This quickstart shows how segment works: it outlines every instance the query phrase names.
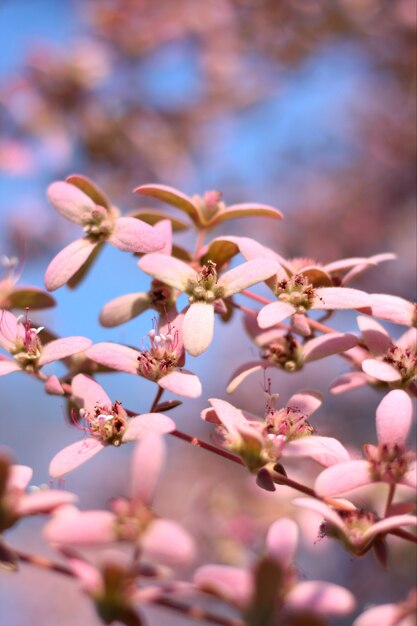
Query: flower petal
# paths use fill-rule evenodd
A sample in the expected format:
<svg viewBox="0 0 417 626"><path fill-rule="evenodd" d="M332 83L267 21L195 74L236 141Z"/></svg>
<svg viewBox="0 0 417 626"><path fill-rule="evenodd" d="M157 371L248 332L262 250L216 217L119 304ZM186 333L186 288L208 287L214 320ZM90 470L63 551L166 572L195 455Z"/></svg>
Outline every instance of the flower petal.
<svg viewBox="0 0 417 626"><path fill-rule="evenodd" d="M214 327L214 310L213 305L203 302L196 302L191 305L185 315L183 323L183 336L184 348L193 356L197 356L204 352L209 346L213 339Z"/></svg>
<svg viewBox="0 0 417 626"><path fill-rule="evenodd" d="M319 288L315 290L316 297L312 308L317 309L348 309L365 308L371 306L371 296L368 294L362 291L354 289L341 287L327 287L323 288Z"/></svg>
<svg viewBox="0 0 417 626"><path fill-rule="evenodd" d="M339 463L324 470L318 477L315 484L315 489L319 495L326 496L341 495L349 491L373 482L368 461L360 460L354 460L343 463Z"/></svg>
<svg viewBox="0 0 417 626"><path fill-rule="evenodd" d="M244 607L249 604L251 598L254 592L254 588L253 577L250 571L236 567L220 565L206 565L197 569L194 575L194 582L197 587L203 590L216 595L240 607Z"/></svg>
<svg viewBox="0 0 417 626"><path fill-rule="evenodd" d="M145 253L153 252L159 250L164 247L164 240L153 227L138 219L130 217L121 217L116 219L113 230L107 241L124 251L132 252Z"/></svg>
<svg viewBox="0 0 417 626"><path fill-rule="evenodd" d="M308 341L304 346L302 350L303 361L306 363L326 357L331 355L340 353L350 349L358 343L358 339L353 334L335 333L323 335Z"/></svg>
<svg viewBox="0 0 417 626"><path fill-rule="evenodd" d="M141 441L136 444L132 457L131 466L130 493L132 499L143 503L149 506L151 505L160 473L165 462L166 453L166 449L164 441L162 437L155 433L150 433Z"/></svg>
<svg viewBox="0 0 417 626"><path fill-rule="evenodd" d="M365 359L362 363L362 368L365 373L372 377L385 382L392 382L401 380L401 375L397 369L388 363L374 359Z"/></svg>
<svg viewBox="0 0 417 626"><path fill-rule="evenodd" d="M368 380L366 374L359 372L350 372L340 375L335 381L334 380L329 388L331 393L336 394L343 393L350 390L366 385Z"/></svg>
<svg viewBox="0 0 417 626"><path fill-rule="evenodd" d="M341 518L335 510L331 508L323 502L312 498L301 497L293 500L292 503L293 505L308 509L320 515L327 521L339 529L342 533L346 534L346 528Z"/></svg>
<svg viewBox="0 0 417 626"><path fill-rule="evenodd" d="M290 304L283 302L278 301L268 304L261 309L257 317L258 325L259 323L260 328L267 328L276 324L282 321L296 312L294 307Z"/></svg>
<svg viewBox="0 0 417 626"><path fill-rule="evenodd" d="M237 434L239 427L248 428L248 422L241 411L229 403L223 400L214 398L210 398L209 401L213 407L216 413L218 418L225 428L232 434Z"/></svg>
<svg viewBox="0 0 417 626"><path fill-rule="evenodd" d="M400 527L405 526L417 526L417 516L405 514L403 515L391 516L381 520L377 522L363 533L363 540L365 541L381 533L385 533Z"/></svg>
<svg viewBox="0 0 417 626"><path fill-rule="evenodd" d="M242 264L230 270L221 276L218 282L218 286L222 286L225 291L225 297L235 294L248 287L263 281L277 274L277 264L273 259L264 259L256 259Z"/></svg>
<svg viewBox="0 0 417 626"><path fill-rule="evenodd" d="M240 203L242 204L231 205L221 210L214 220L210 223L212 225L220 223L230 219L253 216L266 217L282 220L284 215L277 209L269 205L249 203Z"/></svg>
<svg viewBox="0 0 417 626"><path fill-rule="evenodd" d="M41 355L38 362L40 366L50 363L54 361L63 359L74 354L85 351L92 346L92 341L89 339L84 337L74 336L75 337L70 337L54 340L42 347Z"/></svg>
<svg viewBox="0 0 417 626"><path fill-rule="evenodd" d="M319 392L315 390L308 389L304 389L291 396L287 404L287 407L300 412L305 416L308 417L312 414L321 406L323 399L323 395Z"/></svg>
<svg viewBox="0 0 417 626"><path fill-rule="evenodd" d="M399 480L400 484L406 485L412 488L416 489L417 487L417 466L416 462L414 462L409 465L409 469L400 481Z"/></svg>
<svg viewBox="0 0 417 626"><path fill-rule="evenodd" d="M19 366L16 362L6 358L0 358L0 376L6 375L21 370Z"/></svg>
<svg viewBox="0 0 417 626"><path fill-rule="evenodd" d="M409 396L405 391L399 390L393 390L388 393L379 404L376 411L376 425L378 440L380 444L386 443L403 445L405 443L412 424L413 408L413 403Z"/></svg>
<svg viewBox="0 0 417 626"><path fill-rule="evenodd" d="M412 303L400 297L386 294L371 294L372 304L372 315L384 320L399 324L408 326L412 324L413 318L415 315L415 308Z"/></svg>
<svg viewBox="0 0 417 626"><path fill-rule="evenodd" d="M40 489L40 490L23 496L19 501L16 508L16 513L21 516L37 514L38 513L48 513L65 504L72 503L78 499L76 495L63 490L53 489Z"/></svg>
<svg viewBox="0 0 417 626"><path fill-rule="evenodd" d="M344 615L350 613L355 607L355 599L351 592L344 588L338 585L326 582L316 581L307 581L298 584L290 590L286 597L286 604L290 607L331 615Z"/></svg>
<svg viewBox="0 0 417 626"><path fill-rule="evenodd" d="M304 437L291 441L285 445L282 454L283 457L294 456L309 457L324 466L330 466L349 459L349 455L347 451L339 441L330 437L323 437L314 435Z"/></svg>
<svg viewBox="0 0 417 626"><path fill-rule="evenodd" d="M192 268L181 260L160 253L146 254L138 263L141 270L169 286L180 290L185 291L188 285L190 279L198 280L198 273Z"/></svg>
<svg viewBox="0 0 417 626"><path fill-rule="evenodd" d="M7 481L7 489L13 489L24 490L28 485L31 479L33 474L33 470L29 466L19 465L12 465L9 469L9 473Z"/></svg>
<svg viewBox="0 0 417 626"><path fill-rule="evenodd" d="M145 437L151 433L165 434L174 431L176 428L175 422L170 418L161 413L146 413L132 418L129 420L127 428L123 436L123 442L134 441Z"/></svg>
<svg viewBox="0 0 417 626"><path fill-rule="evenodd" d="M100 323L105 327L114 327L124 323L136 317L149 308L150 308L150 296L146 293L134 293L121 296L110 301L104 306L100 313Z"/></svg>
<svg viewBox="0 0 417 626"><path fill-rule="evenodd" d="M282 518L273 523L269 528L266 539L266 548L268 555L278 562L285 570L292 564L298 544L299 532L297 524L293 520L286 518Z"/></svg>
<svg viewBox="0 0 417 626"><path fill-rule="evenodd" d="M391 338L383 326L371 318L363 316L359 316L357 319L358 325L361 331L365 343L374 357L384 355L392 345Z"/></svg>
<svg viewBox="0 0 417 626"><path fill-rule="evenodd" d="M172 371L172 372L162 377L158 382L160 387L175 394L191 398L195 398L200 396L202 392L202 388L200 380L196 375L189 372L181 371Z"/></svg>
<svg viewBox="0 0 417 626"><path fill-rule="evenodd" d="M191 561L195 558L196 551L194 542L190 535L177 523L173 521L165 519L156 519L148 528L144 536L142 544L144 553L144 557L157 562L170 565L187 563Z"/></svg>
<svg viewBox="0 0 417 626"><path fill-rule="evenodd" d="M93 438L89 438L74 443L68 446L56 454L52 460L49 467L49 473L52 478L59 478L76 468L94 456L104 448L104 444Z"/></svg>
<svg viewBox="0 0 417 626"><path fill-rule="evenodd" d="M72 395L76 403L82 408L91 413L97 406L104 407L111 407L112 403L106 392L104 390L96 381L89 377L82 374L78 374L73 378L71 387L72 391Z"/></svg>
<svg viewBox="0 0 417 626"><path fill-rule="evenodd" d="M98 244L95 242L91 242L87 237L73 242L60 251L52 260L48 266L45 275L45 285L48 290L52 291L60 287L70 280L86 262Z"/></svg>
<svg viewBox="0 0 417 626"><path fill-rule="evenodd" d="M89 213L94 209L95 205L91 198L78 188L72 184L62 181L58 181L53 183L49 186L47 191L48 199L51 204L61 215L70 221L80 224L82 223L82 216L85 212Z"/></svg>
<svg viewBox="0 0 417 626"><path fill-rule="evenodd" d="M128 373L137 374L137 368L139 352L129 347L114 343L107 342L103 342L94 345L86 351L86 356L96 362L116 370L123 371Z"/></svg>
<svg viewBox="0 0 417 626"><path fill-rule="evenodd" d="M396 623L400 626L406 626L406 624L400 622L395 618L399 618L399 607L393 604L386 604L374 607L367 610L363 613L354 621L353 626L391 626ZM408 625L411 626L412 622Z"/></svg>
<svg viewBox="0 0 417 626"><path fill-rule="evenodd" d="M115 518L114 514L108 511L91 511L81 512L71 507L57 512L48 523L44 526L44 534L47 540L54 544L65 545L88 546L100 545L108 543L116 539L115 530Z"/></svg>
<svg viewBox="0 0 417 626"><path fill-rule="evenodd" d="M230 380L226 389L227 393L233 393L247 377L256 372L266 368L266 364L262 361L253 361L245 364L236 370L232 376L231 380Z"/></svg>
<svg viewBox="0 0 417 626"><path fill-rule="evenodd" d="M6 310L0 310L0 347L9 352L14 351L16 340L19 339L24 339L24 328L22 324L14 314Z"/></svg>

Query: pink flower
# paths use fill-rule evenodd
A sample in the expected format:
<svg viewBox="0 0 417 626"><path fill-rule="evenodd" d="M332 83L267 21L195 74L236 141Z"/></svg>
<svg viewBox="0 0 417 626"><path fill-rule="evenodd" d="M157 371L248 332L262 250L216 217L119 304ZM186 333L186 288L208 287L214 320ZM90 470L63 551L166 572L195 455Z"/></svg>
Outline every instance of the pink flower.
<svg viewBox="0 0 417 626"><path fill-rule="evenodd" d="M138 375L158 383L159 387L178 395L194 398L200 396L202 391L201 384L197 376L191 372L181 369L185 359L182 328L184 315L180 314L170 323L160 329L157 334L155 330L149 331L148 336L150 343L150 347L141 351L122 345L106 342L98 343L88 350L87 355L92 360L116 370Z"/></svg>
<svg viewBox="0 0 417 626"><path fill-rule="evenodd" d="M199 272L180 260L172 257L167 257L158 253L143 256L138 265L144 272L153 276L163 283L188 294L190 306L186 312L183 327L183 336L185 349L195 357L207 349L213 339L215 305L224 299L275 274L276 270L275 263L268 259L261 259L245 263L230 270L218 278L215 263L208 261Z"/></svg>
<svg viewBox="0 0 417 626"><path fill-rule="evenodd" d="M168 318L167 321L172 321L177 314L175 303L175 297L174 290L156 279L153 279L149 292L142 292L123 295L112 300L105 305L100 314L100 321L103 326L108 327L113 327L126 322L136 317L145 311L151 308L164 315ZM160 234L165 243L165 247L160 252L164 254L171 255L172 249L172 233L171 222L168 220L161 220L155 224L154 230Z"/></svg>
<svg viewBox="0 0 417 626"><path fill-rule="evenodd" d="M218 425L216 434L220 444L240 456L250 471L256 471L267 465L274 466L281 458L292 457L309 457L326 466L349 459L348 453L338 441L332 438L313 435L314 431L308 420L309 416L321 406L322 396L314 390L302 390L290 398L286 407L278 410L274 407L277 396L269 396L265 417L261 419L241 411L226 401L215 399L209 400L213 408L204 410L201 418Z"/></svg>
<svg viewBox="0 0 417 626"><path fill-rule="evenodd" d="M0 347L12 355L14 360L5 357L0 355L0 376L20 370L36 374L45 365L83 351L90 347L93 343L88 338L75 336L55 340L43 345L39 335L43 328L31 328L31 320L26 316L23 320L21 315L17 319L10 311L0 311Z"/></svg>
<svg viewBox="0 0 417 626"><path fill-rule="evenodd" d="M397 529L403 526L417 526L417 517L409 514L395 515L380 520L375 512L357 509L349 502L345 500L341 501L343 508L336 510L316 499L302 497L291 501L294 505L306 508L319 514L325 519L320 528L321 537L328 536L340 540L351 553L357 556L362 556L372 548L377 552L381 542L389 531Z"/></svg>
<svg viewBox="0 0 417 626"><path fill-rule="evenodd" d="M75 376L72 382L72 396L80 408L80 416L85 424L81 429L88 434L87 438L72 444L57 453L50 463L49 470L51 477L58 478L81 465L109 445L119 446L123 443L137 440L153 432L166 433L175 430L175 423L169 418L159 413L150 413L129 417L119 401L112 404L104 389L97 382L82 374Z"/></svg>
<svg viewBox="0 0 417 626"><path fill-rule="evenodd" d="M397 604L387 604L375 606L368 609L363 613L354 621L353 626L415 626L416 622L415 618L417 610L417 590L413 589L405 600Z"/></svg>
<svg viewBox="0 0 417 626"><path fill-rule="evenodd" d="M262 216L277 219L283 219L282 213L276 209L270 206L256 203L247 203L227 206L221 201L222 194L217 191L206 191L203 197L196 195L190 197L179 191L169 186L153 184L148 184L137 187L134 191L140 194L158 199L179 209L187 213L197 228L207 230L215 227L226 220L250 216Z"/></svg>
<svg viewBox="0 0 417 626"><path fill-rule="evenodd" d="M146 437L136 445L132 459L128 498L118 498L110 502L111 511L80 511L73 507L67 507L59 512L47 524L44 529L45 536L52 543L61 547L70 546L84 547L105 545L113 542L124 541L140 547L143 558L162 563L175 564L189 561L194 558L195 548L193 541L186 531L176 522L159 518L150 510L160 471L165 459L165 449L163 439L149 429Z"/></svg>
<svg viewBox="0 0 417 626"><path fill-rule="evenodd" d="M45 276L45 283L48 290L52 291L71 281L74 285L87 270L105 241L109 242L124 251L145 253L161 249L164 244L163 240L153 228L144 222L131 217L119 217L119 210L111 206L107 198L99 188L86 178L78 176L70 176L66 182L62 181L52 183L48 189L48 197L50 202L61 215L70 221L82 226L86 236L70 244L55 256L47 268Z"/></svg>
<svg viewBox="0 0 417 626"><path fill-rule="evenodd" d="M266 331L262 331L252 316L247 316L246 321L246 327L250 335L260 349L260 359L243 364L233 374L227 386L227 392L232 393L251 374L273 367L279 368L287 372L295 372L300 370L308 363L331 355L345 352L357 344L358 340L354 335L339 333L326 334L313 339L301 342L290 332L275 328Z"/></svg>
<svg viewBox="0 0 417 626"><path fill-rule="evenodd" d="M49 513L61 506L74 502L77 498L75 495L66 491L53 489L39 489L30 493L26 493L26 489L32 476L33 472L30 467L21 465L11 465L9 461L4 456L0 456L0 533L8 529L18 522L21 518L42 513Z"/></svg>
<svg viewBox="0 0 417 626"><path fill-rule="evenodd" d="M297 623L297 615L311 615L313 621L316 614L343 615L350 613L355 605L353 595L343 587L334 584L318 581L299 582L293 561L298 541L298 527L291 519L281 518L270 527L266 540L266 552L251 569L246 569L221 565L206 565L197 569L193 579L197 587L221 598L237 608L248 621L251 615L258 617L262 616L265 624Z"/></svg>
<svg viewBox="0 0 417 626"><path fill-rule="evenodd" d="M383 398L376 411L376 427L378 439L378 446L367 444L364 448L366 460L355 460L339 463L323 471L316 480L315 491L322 496L341 495L351 490L377 482L386 482L392 485L401 484L417 489L417 472L415 455L407 450L405 443L412 424L412 403L410 397L403 390L393 390Z"/></svg>

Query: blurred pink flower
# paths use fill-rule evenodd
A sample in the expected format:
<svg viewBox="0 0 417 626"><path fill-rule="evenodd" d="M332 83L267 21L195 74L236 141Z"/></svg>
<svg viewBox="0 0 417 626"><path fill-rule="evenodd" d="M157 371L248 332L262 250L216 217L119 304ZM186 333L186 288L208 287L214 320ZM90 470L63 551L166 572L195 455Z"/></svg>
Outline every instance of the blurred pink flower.
<svg viewBox="0 0 417 626"><path fill-rule="evenodd" d="M123 443L131 442L144 437L151 432L167 433L175 429L175 424L171 418L159 413L148 413L129 417L120 402L112 403L103 388L94 380L82 374L77 374L72 381L72 395L76 403L81 406L80 415L86 425L78 427L88 434L87 438L72 444L57 453L50 463L49 470L51 477L58 478L81 465L109 445L119 446Z"/></svg>
<svg viewBox="0 0 417 626"><path fill-rule="evenodd" d="M417 600L417 589L412 589L407 598L403 601L396 604L387 604L375 606L366 610L354 621L353 626L416 626Z"/></svg>

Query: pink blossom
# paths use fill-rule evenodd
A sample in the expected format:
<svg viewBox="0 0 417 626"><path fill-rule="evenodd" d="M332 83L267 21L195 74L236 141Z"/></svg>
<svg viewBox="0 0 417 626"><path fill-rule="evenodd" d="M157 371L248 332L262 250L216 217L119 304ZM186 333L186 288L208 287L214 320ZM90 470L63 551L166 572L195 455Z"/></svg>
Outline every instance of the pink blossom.
<svg viewBox="0 0 417 626"><path fill-rule="evenodd" d="M354 621L353 626L415 626L416 622L415 618L417 610L417 589L413 589L405 600L396 604L387 604L375 606L366 610Z"/></svg>
<svg viewBox="0 0 417 626"><path fill-rule="evenodd" d="M144 256L139 262L139 266L144 272L153 276L165 284L188 294L190 306L186 312L183 327L184 346L187 351L195 357L207 349L213 339L215 304L230 296L275 274L276 270L275 263L268 259L261 259L245 263L228 271L219 278L216 269L216 264L210 261L198 272L181 260L155 253Z"/></svg>
<svg viewBox="0 0 417 626"><path fill-rule="evenodd" d="M72 397L80 408L80 417L86 426L78 426L89 436L80 441L73 443L57 453L50 463L49 470L51 477L58 478L81 465L109 445L119 446L123 443L134 441L144 437L151 432L166 433L176 429L173 420L160 413L148 413L129 417L119 401L112 403L105 391L96 381L82 374L77 374L72 381Z"/></svg>
<svg viewBox="0 0 417 626"><path fill-rule="evenodd" d="M92 360L116 370L138 375L158 383L159 387L178 395L194 398L200 396L202 392L201 384L197 376L191 372L182 369L185 358L183 340L183 323L184 315L180 314L173 321L160 328L158 334L153 328L148 334L150 346L141 351L125 346L114 343L104 342L95 345L87 351L87 356Z"/></svg>
<svg viewBox="0 0 417 626"><path fill-rule="evenodd" d="M402 484L417 489L417 472L415 455L407 450L405 443L412 424L412 403L408 394L401 390L393 390L383 398L376 411L376 426L378 441L378 446L369 444L364 446L366 460L355 460L339 463L323 471L316 480L315 489L319 495L326 496L341 495L351 490L377 482L386 482L391 485Z"/></svg>
<svg viewBox="0 0 417 626"><path fill-rule="evenodd" d="M0 311L0 347L12 355L13 360L0 355L0 376L21 370L31 373L37 374L43 366L53 362L84 351L92 345L91 339L77 336L53 340L44 345L39 336L44 327L33 328L27 314L22 320L22 316L16 317L9 311Z"/></svg>
<svg viewBox="0 0 417 626"><path fill-rule="evenodd" d="M55 256L48 266L45 276L45 283L48 290L52 291L71 281L86 271L105 241L109 242L124 251L145 253L161 249L164 244L163 240L153 228L144 222L131 217L119 217L119 210L110 204L107 198L99 188L86 178L78 176L70 176L66 182L62 181L52 183L48 189L48 198L55 209L64 217L70 221L82 226L86 236L70 244Z"/></svg>
<svg viewBox="0 0 417 626"><path fill-rule="evenodd" d="M248 203L226 206L222 200L222 194L217 191L208 191L204 193L203 197L196 195L190 197L174 188L164 185L148 184L137 187L134 191L140 194L155 198L173 206L185 212L194 223L196 227L205 230L214 228L223 222L232 219L251 216L260 216L278 219L283 219L282 213L273 207L266 205L255 203Z"/></svg>
<svg viewBox="0 0 417 626"><path fill-rule="evenodd" d="M21 465L11 465L9 461L4 456L0 456L0 533L8 529L18 522L21 518L42 513L49 513L61 506L73 502L78 499L74 494L61 490L42 488L26 494L26 489L32 477L33 472L30 467Z"/></svg>
<svg viewBox="0 0 417 626"><path fill-rule="evenodd" d="M146 436L136 445L132 458L128 498L118 498L110 502L111 511L80 511L73 507L67 507L59 512L49 521L44 530L46 538L52 543L61 546L98 546L120 541L128 542L141 548L142 558L168 564L175 564L189 561L194 558L195 548L193 541L186 531L176 522L158 517L151 509L152 502L158 479L165 457L165 447L162 438L149 428Z"/></svg>
<svg viewBox="0 0 417 626"><path fill-rule="evenodd" d="M417 526L417 519L416 515L405 514L395 515L381 519L373 512L355 508L353 504L345 500L340 502L341 508L337 510L316 499L302 497L291 501L294 505L309 509L321 515L325 519L320 528L320 535L335 538L341 541L349 552L358 556L364 555L373 547L377 552L380 543L388 532L406 526Z"/></svg>
<svg viewBox="0 0 417 626"><path fill-rule="evenodd" d="M240 456L247 467L254 472L267 465L274 466L280 458L295 457L310 457L326 467L349 459L347 451L336 439L314 435L314 430L307 418L321 406L322 396L314 390L301 390L290 398L286 407L279 410L275 408L276 396L269 395L264 419L253 416L236 408L228 402L218 399L209 399L213 408L204 410L201 418L217 425L216 438L220 444Z"/></svg>
<svg viewBox="0 0 417 626"><path fill-rule="evenodd" d="M343 587L334 584L318 581L309 581L299 582L293 562L298 541L298 526L289 518L281 518L272 525L267 534L265 556L261 557L250 570L222 565L206 565L198 568L194 576L194 581L197 587L221 598L237 608L248 619L250 615L258 616L262 615L265 623L297 623L297 614L315 614L344 615L350 613L355 605L353 595Z"/></svg>
<svg viewBox="0 0 417 626"><path fill-rule="evenodd" d="M386 294L371 294L372 304L372 315L378 318L398 324L409 326L417 326L417 304L408 301L400 297Z"/></svg>

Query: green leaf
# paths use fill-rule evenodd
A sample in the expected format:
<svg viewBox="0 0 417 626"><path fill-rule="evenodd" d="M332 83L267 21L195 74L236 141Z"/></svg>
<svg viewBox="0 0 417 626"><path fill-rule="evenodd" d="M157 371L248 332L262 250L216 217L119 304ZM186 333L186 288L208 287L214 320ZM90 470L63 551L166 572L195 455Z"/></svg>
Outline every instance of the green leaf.
<svg viewBox="0 0 417 626"><path fill-rule="evenodd" d="M6 300L7 304L3 308L20 309L24 309L27 307L32 310L54 307L56 302L52 296L40 289L35 287L21 287L19 288L14 288L12 292L6 296Z"/></svg>

